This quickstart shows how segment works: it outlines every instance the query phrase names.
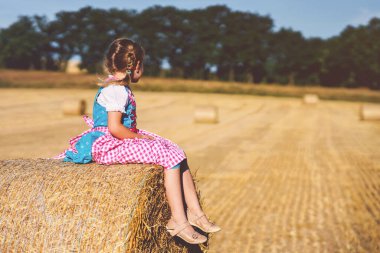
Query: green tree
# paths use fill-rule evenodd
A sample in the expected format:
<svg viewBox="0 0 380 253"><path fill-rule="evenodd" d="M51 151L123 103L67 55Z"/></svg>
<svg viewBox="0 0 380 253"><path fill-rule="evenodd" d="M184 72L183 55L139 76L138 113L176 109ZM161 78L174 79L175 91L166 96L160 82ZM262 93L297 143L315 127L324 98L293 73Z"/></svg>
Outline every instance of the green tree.
<svg viewBox="0 0 380 253"><path fill-rule="evenodd" d="M340 35L330 39L326 43L326 53L323 70L321 77L322 84L329 86L338 86L355 87L364 86L375 89L380 88L380 47L378 42L380 38L380 19L374 17L368 24L357 27L348 26Z"/></svg>
<svg viewBox="0 0 380 253"><path fill-rule="evenodd" d="M261 81L265 74L264 69L264 65L268 56L270 34L273 26L273 22L271 18L247 12L234 11L236 12L229 12L225 18L225 24L222 28L221 33L221 51L219 55L218 71L222 78L224 73L224 77L231 81L238 80L238 81L259 82Z"/></svg>
<svg viewBox="0 0 380 253"><path fill-rule="evenodd" d="M103 71L103 65L102 65L104 54L110 42L117 37L115 32L112 28L112 22L108 11L101 9L94 9L90 7L86 7L79 10L76 14L76 19L80 29L78 34L76 34L77 38L77 47L78 53L81 59L81 63L80 67L86 69L91 73L98 73Z"/></svg>
<svg viewBox="0 0 380 253"><path fill-rule="evenodd" d="M277 32L273 34L270 42L271 52L267 63L268 73L271 73L270 80L271 81L282 83L296 83L296 76L304 64L305 56L303 52L304 48L307 46L307 42L304 38L300 32L296 32L290 29L286 29L282 28Z"/></svg>
<svg viewBox="0 0 380 253"><path fill-rule="evenodd" d="M249 82L253 82L257 83L261 82L265 75L265 63L269 55L269 46L270 36L272 32L273 22L270 17L265 17L254 14L243 13L244 20L240 24L244 27L239 34L240 40L238 47L238 59L242 62L243 72L241 79Z"/></svg>
<svg viewBox="0 0 380 253"><path fill-rule="evenodd" d="M364 86L376 89L380 87L380 18L372 18L368 24L356 27L348 26L339 35L326 40L315 38L305 39L300 32L282 28L278 32L273 32L273 19L250 12L231 11L226 5L214 5L203 9L183 10L170 6L153 6L140 12L113 8L108 10L85 7L77 11L62 11L57 13L55 19L49 23L45 17L22 17L7 28L0 31L0 63L2 67L26 69L65 69L68 61L74 57L81 57L81 68L86 69L90 72L102 72L102 65L104 54L110 42L119 37L128 37L142 44L146 51L145 65L146 75L163 75L162 65L167 62L171 67L169 75L178 77L208 79L214 76L223 80L255 82L271 82L305 84L321 84L327 86L338 86L355 87Z"/></svg>
<svg viewBox="0 0 380 253"><path fill-rule="evenodd" d="M92 73L98 73L103 71L102 65L104 54L110 42L119 37L136 37L136 33L133 27L132 20L136 15L136 11L119 10L114 8L109 10L95 9L90 7L86 7L74 12L63 11L56 14L56 20L51 22L50 29L53 34L53 39L52 43L55 47L58 56L62 71L66 68L68 60L75 56L81 57L81 63L80 67Z"/></svg>
<svg viewBox="0 0 380 253"><path fill-rule="evenodd" d="M188 12L187 19L184 20L189 36L186 41L187 46L185 47L184 56L188 63L186 67L186 72L188 77L204 79L210 79L211 68L216 69L221 52L222 38L222 32L225 26L225 19L230 11L230 9L224 5L213 5L215 6L210 6L204 9L196 9Z"/></svg>
<svg viewBox="0 0 380 253"><path fill-rule="evenodd" d="M161 66L165 57L169 58L169 63L172 56L171 51L176 41L173 40L173 32L175 35L175 31L176 20L181 18L178 10L173 7L169 7L153 6L142 11L136 18L135 26L138 36L138 40L143 46L146 52L146 56L144 62L146 66L145 71L148 75L160 75L161 70Z"/></svg>
<svg viewBox="0 0 380 253"><path fill-rule="evenodd" d="M43 58L48 56L47 39L45 35L38 30L38 24L42 25L45 19L37 16L30 18L31 17L22 16L14 23L5 29L1 30L0 35L0 64L6 68L25 69L40 69L45 66L44 62L48 60Z"/></svg>
<svg viewBox="0 0 380 253"><path fill-rule="evenodd" d="M53 50L56 54L56 60L60 70L65 72L67 65L68 61L75 55L79 53L78 51L79 35L81 31L81 25L78 21L76 16L76 12L63 11L56 13L56 19L51 22L48 27L49 32L51 35L51 45L53 48Z"/></svg>

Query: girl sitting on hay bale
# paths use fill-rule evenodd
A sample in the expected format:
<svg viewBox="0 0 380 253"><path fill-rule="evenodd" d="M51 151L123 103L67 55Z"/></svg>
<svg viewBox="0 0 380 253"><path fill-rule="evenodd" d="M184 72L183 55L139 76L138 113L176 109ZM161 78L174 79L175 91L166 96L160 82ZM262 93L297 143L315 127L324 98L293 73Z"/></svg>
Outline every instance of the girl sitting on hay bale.
<svg viewBox="0 0 380 253"><path fill-rule="evenodd" d="M189 243L194 244L204 243L207 238L195 231L191 225L195 226L208 233L220 231L220 227L210 222L200 207L193 180L189 170L185 153L181 148L171 141L152 133L137 128L136 121L136 106L135 99L129 84L138 82L143 73L143 64L144 50L140 45L129 39L121 38L112 42L105 57L105 66L110 74L101 84L94 101L93 114L93 120L85 116L85 121L92 128L70 140L70 148L56 158L62 158L66 161L78 163L87 163L94 161L100 164L115 164L140 163L157 164L164 167L164 173L166 193L172 216L166 227L171 236L177 236ZM184 199L188 208L185 213L181 187L183 187Z"/></svg>

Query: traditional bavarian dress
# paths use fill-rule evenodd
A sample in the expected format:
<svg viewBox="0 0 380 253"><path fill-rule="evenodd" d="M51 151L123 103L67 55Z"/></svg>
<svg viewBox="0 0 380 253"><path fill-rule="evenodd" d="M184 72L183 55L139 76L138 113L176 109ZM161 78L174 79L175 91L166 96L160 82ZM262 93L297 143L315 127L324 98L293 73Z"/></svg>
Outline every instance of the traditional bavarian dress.
<svg viewBox="0 0 380 253"><path fill-rule="evenodd" d="M77 163L87 163L94 161L97 163L106 165L115 164L139 163L156 164L160 165L167 169L178 167L180 162L186 158L184 151L177 145L169 140L157 135L141 129L137 129L136 116L136 104L134 95L128 86L110 85L104 88L102 86L98 91L95 97L93 109L93 120L84 115L85 122L92 128L70 140L70 147L60 155L54 158L63 158L65 161ZM137 138L119 139L112 136L107 127L108 121L108 116L107 111L122 111L122 124L133 132L154 137L154 139L145 139Z"/></svg>

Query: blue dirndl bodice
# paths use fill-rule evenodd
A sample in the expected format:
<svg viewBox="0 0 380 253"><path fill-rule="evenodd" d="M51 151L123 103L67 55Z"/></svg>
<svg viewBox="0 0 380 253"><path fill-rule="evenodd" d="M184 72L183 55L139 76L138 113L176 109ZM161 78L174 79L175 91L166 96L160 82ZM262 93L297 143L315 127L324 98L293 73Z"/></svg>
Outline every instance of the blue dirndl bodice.
<svg viewBox="0 0 380 253"><path fill-rule="evenodd" d="M66 151L64 161L78 163L88 163L92 161L92 145L97 139L106 133L96 130L97 127L108 127L108 114L105 107L101 105L96 101L103 87L101 87L95 96L93 108L93 116L94 124L92 127L91 131L83 135L78 141L75 145L75 150L70 150ZM126 90L128 93L128 101L125 106L125 114L123 113L121 121L124 126L128 128L132 131L137 133L136 122L136 105L133 93L131 91L128 86L125 86Z"/></svg>

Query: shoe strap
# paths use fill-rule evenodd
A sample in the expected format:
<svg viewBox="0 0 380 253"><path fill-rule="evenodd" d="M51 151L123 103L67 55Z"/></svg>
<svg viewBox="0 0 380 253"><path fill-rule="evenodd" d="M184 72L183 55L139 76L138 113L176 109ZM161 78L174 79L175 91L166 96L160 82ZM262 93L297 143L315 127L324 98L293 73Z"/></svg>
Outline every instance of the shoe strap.
<svg viewBox="0 0 380 253"><path fill-rule="evenodd" d="M197 221L203 217L207 216L204 214L200 216L196 216L195 222L196 221ZM207 220L207 217L206 218Z"/></svg>
<svg viewBox="0 0 380 253"><path fill-rule="evenodd" d="M204 215L197 216L193 214L196 218L195 218L194 222L195 222L202 218L202 217L206 217L206 218L210 224L210 225L207 226L207 230L208 229L215 225L216 224L214 224L208 220L208 219L206 215L207 214L202 214Z"/></svg>
<svg viewBox="0 0 380 253"><path fill-rule="evenodd" d="M198 216L192 212L191 213L190 209L187 209L188 216L190 214L191 215L196 218L195 219L194 221L196 221L204 216L206 216L203 212L203 215Z"/></svg>
<svg viewBox="0 0 380 253"><path fill-rule="evenodd" d="M182 230L183 231L186 227L191 226L189 222L187 221L179 225L177 223L177 226L173 228L169 228L169 230L172 230L174 234L175 235L179 234Z"/></svg>

